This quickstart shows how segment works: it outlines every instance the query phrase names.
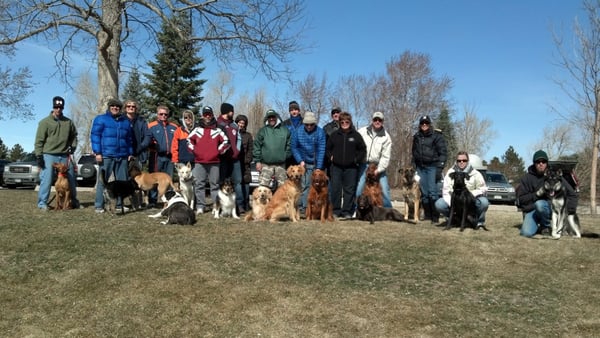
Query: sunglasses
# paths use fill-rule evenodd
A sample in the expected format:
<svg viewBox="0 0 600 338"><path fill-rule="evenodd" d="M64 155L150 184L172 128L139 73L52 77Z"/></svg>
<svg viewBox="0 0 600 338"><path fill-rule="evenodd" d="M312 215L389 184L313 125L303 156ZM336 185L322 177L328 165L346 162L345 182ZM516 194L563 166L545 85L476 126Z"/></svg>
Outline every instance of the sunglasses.
<svg viewBox="0 0 600 338"><path fill-rule="evenodd" d="M456 162L459 163L465 163L469 161L470 160L464 159L457 159Z"/></svg>
<svg viewBox="0 0 600 338"><path fill-rule="evenodd" d="M344 121L340 121L340 124L350 124L351 122L347 120L342 120Z"/></svg>
<svg viewBox="0 0 600 338"><path fill-rule="evenodd" d="M541 163L545 164L548 162L545 160L539 160L535 161L535 164L540 164Z"/></svg>
<svg viewBox="0 0 600 338"><path fill-rule="evenodd" d="M311 123L309 124L304 124L308 127L313 127L317 124Z"/></svg>
<svg viewBox="0 0 600 338"><path fill-rule="evenodd" d="M126 105L126 108L136 108L136 106L134 105Z"/></svg>
<svg viewBox="0 0 600 338"><path fill-rule="evenodd" d="M166 113L160 113L156 115L160 116L168 116L168 114Z"/></svg>
<svg viewBox="0 0 600 338"><path fill-rule="evenodd" d="M428 125L431 123L427 122L421 122L420 125Z"/></svg>
<svg viewBox="0 0 600 338"><path fill-rule="evenodd" d="M115 105L110 105L111 108L118 107L116 108L121 108L121 106Z"/></svg>
<svg viewBox="0 0 600 338"><path fill-rule="evenodd" d="M185 116L184 119L192 119L192 117L190 116Z"/></svg>
<svg viewBox="0 0 600 338"><path fill-rule="evenodd" d="M383 122L383 119L379 118L373 118L373 120L371 121L376 122Z"/></svg>

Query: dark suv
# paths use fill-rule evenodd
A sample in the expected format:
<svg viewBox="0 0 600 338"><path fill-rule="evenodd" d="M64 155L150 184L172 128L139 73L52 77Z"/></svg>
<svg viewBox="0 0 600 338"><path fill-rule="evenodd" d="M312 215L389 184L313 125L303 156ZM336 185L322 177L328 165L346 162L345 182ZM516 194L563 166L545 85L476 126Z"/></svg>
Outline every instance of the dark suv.
<svg viewBox="0 0 600 338"><path fill-rule="evenodd" d="M93 154L82 154L77 163L77 179L78 185L83 186L94 186L96 183L97 174L99 171L99 167Z"/></svg>

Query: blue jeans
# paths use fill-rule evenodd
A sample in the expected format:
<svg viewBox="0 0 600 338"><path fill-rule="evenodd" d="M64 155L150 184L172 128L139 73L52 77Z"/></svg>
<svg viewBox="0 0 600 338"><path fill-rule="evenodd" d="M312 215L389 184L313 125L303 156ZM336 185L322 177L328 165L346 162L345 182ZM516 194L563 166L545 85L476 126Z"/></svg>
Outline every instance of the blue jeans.
<svg viewBox="0 0 600 338"><path fill-rule="evenodd" d="M436 172L437 168L434 166L429 166L425 167L417 167L417 172L420 177L420 185L422 193L421 199L424 204L429 204L429 199L436 201L439 196L439 192L437 188L436 176Z"/></svg>
<svg viewBox="0 0 600 338"><path fill-rule="evenodd" d="M379 178L379 182L381 186L383 198L383 207L391 208L392 207L390 195L390 189L386 171L378 174ZM359 197L364 189L366 182L366 169L368 164L362 164L360 167L360 176L357 187L356 192L356 197Z"/></svg>
<svg viewBox="0 0 600 338"><path fill-rule="evenodd" d="M537 232L539 226L546 227L550 227L551 213L551 208L550 203L546 200L537 200L534 205L534 210L533 210L524 214L523 223L521 227L520 234L525 237L530 237L534 236Z"/></svg>
<svg viewBox="0 0 600 338"><path fill-rule="evenodd" d="M487 198L483 196L479 196L481 197L476 198L475 203L477 219L477 224L485 224L485 216L489 206L489 202ZM450 207L443 198L439 198L435 203L435 207L437 211L446 217L449 217Z"/></svg>
<svg viewBox="0 0 600 338"><path fill-rule="evenodd" d="M300 203L300 210L303 211L306 209L307 205L307 198L311 183L311 177L314 170L314 165L311 165L305 164L305 173L303 177L301 182L302 186L302 193Z"/></svg>
<svg viewBox="0 0 600 338"><path fill-rule="evenodd" d="M57 162L64 163L68 163L69 167L68 177L69 187L71 194L71 206L74 208L78 207L79 203L77 199L76 181L73 161L69 154L43 154L45 164L45 168L40 171L40 184L38 194L37 207L44 209L48 207L48 202L52 186L52 182L54 173L53 163Z"/></svg>
<svg viewBox="0 0 600 338"><path fill-rule="evenodd" d="M102 174L102 170L104 170L104 178L108 183L110 176L114 173L115 180L128 180L128 163L127 158L111 158L103 157L103 162L99 166L100 171L97 175L96 193L94 205L96 209L103 209L104 205L104 187L102 178L100 175ZM120 208L122 204L122 200L116 200L116 207Z"/></svg>
<svg viewBox="0 0 600 338"><path fill-rule="evenodd" d="M167 173L172 179L174 170L174 164L171 160L170 156L160 156L155 153L150 155L149 166L149 173L160 172ZM149 204L157 204L158 194L157 188L153 188L153 189L149 191L148 196Z"/></svg>

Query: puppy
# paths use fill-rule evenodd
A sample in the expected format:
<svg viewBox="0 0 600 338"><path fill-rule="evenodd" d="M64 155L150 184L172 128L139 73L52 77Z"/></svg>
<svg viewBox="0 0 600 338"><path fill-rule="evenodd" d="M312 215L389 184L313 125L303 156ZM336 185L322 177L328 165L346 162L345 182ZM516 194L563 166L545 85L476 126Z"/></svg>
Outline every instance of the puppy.
<svg viewBox="0 0 600 338"><path fill-rule="evenodd" d="M378 174L376 172L377 164L371 163L366 167L365 178L365 186L363 190L362 195L370 196L369 197L372 205L378 207L383 207L383 196Z"/></svg>
<svg viewBox="0 0 600 338"><path fill-rule="evenodd" d="M54 185L56 198L56 210L64 210L71 209L71 193L68 178L68 172L69 168L67 164L63 163L56 162L52 165L58 171L58 177Z"/></svg>
<svg viewBox="0 0 600 338"><path fill-rule="evenodd" d="M194 180L192 174L192 167L189 162L185 165L181 164L177 164L176 167L179 179L179 191L182 196L186 201L190 208L194 209L194 203L195 199L194 192L194 188L193 184Z"/></svg>
<svg viewBox="0 0 600 338"><path fill-rule="evenodd" d="M218 191L218 200L214 203L212 212L215 219L217 219L223 216L230 216L235 219L239 219L239 216L237 215L235 199L236 196L234 186L231 178L226 178L221 185Z"/></svg>
<svg viewBox="0 0 600 338"><path fill-rule="evenodd" d="M449 175L453 180L453 190L451 196L451 202L450 211L446 226L443 230L449 230L452 226L452 221L455 217L459 217L460 221L460 231L463 231L468 222L475 229L476 217L475 199L466 186L465 179L467 179L467 173L458 171L449 174Z"/></svg>
<svg viewBox="0 0 600 338"><path fill-rule="evenodd" d="M414 178L416 173L415 168L409 167L399 169L400 177L400 183L401 191L404 201L404 213L407 217L412 214L413 220L417 223L419 220L420 208L421 192L418 181Z"/></svg>
<svg viewBox="0 0 600 338"><path fill-rule="evenodd" d="M257 221L261 221L265 220L266 207L271 200L273 195L270 187L258 186L253 190L252 195L252 210L245 217L245 221L249 221L253 220Z"/></svg>
<svg viewBox="0 0 600 338"><path fill-rule="evenodd" d="M114 215L116 202L118 198L121 198L121 214L125 214L124 205L125 198L129 196L133 210L137 209L139 204L136 197L136 192L138 188L137 184L132 179L126 180L119 180L107 181L105 175L105 170L101 169L99 174L101 177L104 187L103 195L104 199L105 209L110 213Z"/></svg>
<svg viewBox="0 0 600 338"><path fill-rule="evenodd" d="M191 225L195 224L196 220L194 211L187 203L184 197L176 191L170 190L165 193L163 200L167 200L167 207L156 214L147 217L156 218L166 216L167 220L160 222L164 225L168 224Z"/></svg>
<svg viewBox="0 0 600 338"><path fill-rule="evenodd" d="M300 218L299 216L298 203L301 196L302 190L301 184L302 178L305 173L304 167L297 165L291 165L287 170L287 180L278 187L267 207L265 218L270 220L272 223L284 217L289 217L292 222L298 222Z"/></svg>
<svg viewBox="0 0 600 338"><path fill-rule="evenodd" d="M147 192L152 189L156 187L158 191L158 198L161 199L169 188L174 190L174 187L171 176L165 173L161 172L147 173L149 172L142 172L140 168L132 161L129 165L129 173L130 177L134 180L142 191ZM147 199L145 202L147 203Z"/></svg>
<svg viewBox="0 0 600 338"><path fill-rule="evenodd" d="M324 170L316 169L312 172L311 179L311 185L309 189L307 200L308 204L306 208L306 220L320 219L322 222L329 221L333 221L333 209L328 197L328 184L329 180Z"/></svg>
<svg viewBox="0 0 600 338"><path fill-rule="evenodd" d="M371 225L376 221L386 221L388 220L401 222L404 221L411 223L405 219L403 215L397 210L393 208L387 208L374 206L370 200L370 196L362 195L357 198L357 219L365 221L369 221Z"/></svg>

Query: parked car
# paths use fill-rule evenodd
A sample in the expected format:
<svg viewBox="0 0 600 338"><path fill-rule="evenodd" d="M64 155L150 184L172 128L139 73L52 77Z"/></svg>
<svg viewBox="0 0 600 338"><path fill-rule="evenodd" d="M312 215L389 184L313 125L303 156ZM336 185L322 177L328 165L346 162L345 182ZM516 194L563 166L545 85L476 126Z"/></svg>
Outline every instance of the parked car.
<svg viewBox="0 0 600 338"><path fill-rule="evenodd" d="M94 186L96 183L97 175L99 171L99 167L93 154L82 154L79 159L77 163L76 172L76 176L78 185L83 186L85 185L90 186Z"/></svg>
<svg viewBox="0 0 600 338"><path fill-rule="evenodd" d="M3 180L4 175L4 171L5 165L10 163L11 161L3 159L0 159L0 186L4 186L4 178Z"/></svg>
<svg viewBox="0 0 600 338"><path fill-rule="evenodd" d="M33 188L40 183L39 175L40 171L37 165L35 154L29 153L22 160L6 164L5 163L3 175L4 184L10 189L14 189L18 187L29 187Z"/></svg>
<svg viewBox="0 0 600 338"><path fill-rule="evenodd" d="M501 203L514 204L516 200L516 196L515 189L510 182L506 179L505 175L499 172L481 170L488 187L488 191L487 195L488 199L491 203Z"/></svg>

